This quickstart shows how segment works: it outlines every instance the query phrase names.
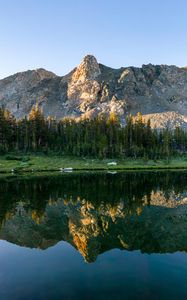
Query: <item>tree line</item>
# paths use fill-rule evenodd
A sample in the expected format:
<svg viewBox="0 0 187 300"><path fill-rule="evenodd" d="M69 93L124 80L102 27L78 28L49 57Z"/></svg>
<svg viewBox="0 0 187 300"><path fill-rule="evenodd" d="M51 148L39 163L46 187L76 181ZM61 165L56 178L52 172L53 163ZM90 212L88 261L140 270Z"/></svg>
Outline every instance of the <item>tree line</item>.
<svg viewBox="0 0 187 300"><path fill-rule="evenodd" d="M70 155L82 157L110 158L117 157L121 158L130 157L136 158L141 157L155 159L164 158L179 153L185 153L187 150L187 132L179 127L177 127L173 130L166 128L161 130L151 129L150 120L145 123L140 112L134 119L130 114L126 119L126 124L122 126L117 116L112 112L108 117L104 115L96 117L95 119L89 119L77 121L72 118L65 118L61 120L57 120L52 117L45 118L44 114L37 103L32 109L28 116L22 119L17 119L6 109L0 107L0 154L12 152L21 152L25 153L36 152L41 152L46 154L53 153L63 155Z"/></svg>

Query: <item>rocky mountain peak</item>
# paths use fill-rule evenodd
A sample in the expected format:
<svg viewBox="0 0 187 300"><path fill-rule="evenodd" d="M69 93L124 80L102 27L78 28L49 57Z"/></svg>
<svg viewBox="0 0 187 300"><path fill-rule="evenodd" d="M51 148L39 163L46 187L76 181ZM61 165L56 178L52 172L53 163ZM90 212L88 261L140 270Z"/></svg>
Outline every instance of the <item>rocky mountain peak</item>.
<svg viewBox="0 0 187 300"><path fill-rule="evenodd" d="M115 112L123 122L128 114L136 115L139 111L143 114L145 119L150 118L152 127L161 128L168 126L172 128L179 126L187 129L187 68L179 68L175 66L161 65L144 65L140 68L136 67L130 67L115 69L99 64L93 55L86 55L83 59L79 66L74 69L68 74L62 77L57 76L53 73L43 69L30 70L10 76L0 81L0 105L11 111L17 118L21 118L28 114L37 101L40 103L46 116L55 116L58 120L64 117L85 118L92 118L103 114L108 115L112 112Z"/></svg>
<svg viewBox="0 0 187 300"><path fill-rule="evenodd" d="M73 81L84 82L87 80L93 80L98 77L101 73L98 62L97 62L96 58L92 55L86 55L81 63L76 69L75 73L73 75Z"/></svg>

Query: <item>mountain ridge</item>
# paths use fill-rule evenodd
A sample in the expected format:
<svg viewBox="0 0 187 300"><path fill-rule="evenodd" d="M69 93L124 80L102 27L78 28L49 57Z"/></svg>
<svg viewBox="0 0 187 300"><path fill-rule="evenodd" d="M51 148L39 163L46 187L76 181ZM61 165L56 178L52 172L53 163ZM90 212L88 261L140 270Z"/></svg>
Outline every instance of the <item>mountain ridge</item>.
<svg viewBox="0 0 187 300"><path fill-rule="evenodd" d="M116 69L109 67L97 62L96 58L92 55L87 55L77 67L67 74L63 76L59 76L42 68L20 72L0 80L0 105L11 111L16 118L21 118L28 114L33 106L38 102L46 116L53 116L59 119L64 117L85 118L92 118L102 114L109 114L114 111L123 121L128 114L136 115L138 111L145 115L145 120L150 114L151 123L152 127L160 128L168 126L172 128L178 126L187 127L187 69L174 66L145 64L141 68L135 67L123 67Z"/></svg>

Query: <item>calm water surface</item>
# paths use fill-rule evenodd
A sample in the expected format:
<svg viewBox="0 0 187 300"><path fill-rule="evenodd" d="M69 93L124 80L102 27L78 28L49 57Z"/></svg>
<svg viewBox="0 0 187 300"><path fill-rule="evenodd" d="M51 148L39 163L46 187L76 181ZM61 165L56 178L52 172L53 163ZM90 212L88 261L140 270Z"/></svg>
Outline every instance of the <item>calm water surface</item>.
<svg viewBox="0 0 187 300"><path fill-rule="evenodd" d="M0 178L0 299L87 299L187 299L187 172L154 172L136 173L130 172L114 174L68 174L38 178L23 179L19 178Z"/></svg>

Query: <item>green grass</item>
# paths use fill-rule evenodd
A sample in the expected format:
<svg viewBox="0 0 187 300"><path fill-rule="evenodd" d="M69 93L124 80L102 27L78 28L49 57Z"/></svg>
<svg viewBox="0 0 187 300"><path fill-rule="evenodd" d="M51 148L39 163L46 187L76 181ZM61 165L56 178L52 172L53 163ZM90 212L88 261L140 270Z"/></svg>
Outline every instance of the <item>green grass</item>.
<svg viewBox="0 0 187 300"><path fill-rule="evenodd" d="M30 159L23 157L17 156L19 157L12 158L4 156L0 156L0 173L11 173L14 169L14 173L35 172L58 171L62 168L72 167L75 170L127 170L162 169L187 169L187 157L175 158L171 159L169 163L164 160L159 160L155 162L151 160L146 162L141 159L135 159L137 160L129 159L124 160L120 159L106 159L102 160L96 159L88 159L56 156L34 155L30 155ZM117 162L117 166L109 166L106 164L113 161Z"/></svg>

